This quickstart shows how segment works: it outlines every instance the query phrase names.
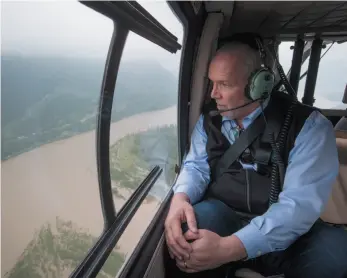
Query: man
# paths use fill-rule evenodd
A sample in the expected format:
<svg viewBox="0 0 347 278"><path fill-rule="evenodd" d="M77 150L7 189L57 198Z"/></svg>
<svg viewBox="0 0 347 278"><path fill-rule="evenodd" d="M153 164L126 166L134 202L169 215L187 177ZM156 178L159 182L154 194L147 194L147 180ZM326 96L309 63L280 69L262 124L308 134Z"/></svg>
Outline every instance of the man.
<svg viewBox="0 0 347 278"><path fill-rule="evenodd" d="M234 108L251 103L241 108L220 113L220 127L209 113L202 113L192 133L190 150L185 159L179 176L174 187L174 195L165 224L165 234L172 265L168 271L174 277L225 277L225 266L256 261L278 273L284 273L286 277L331 277L342 278L347 272L347 233L342 229L332 227L318 221L330 194L332 185L338 173L338 158L332 124L316 110L301 105L294 111L294 115L284 152L288 154L285 158L286 169L283 186L277 202L269 207L267 202L271 191L271 179L269 174L259 173L260 164L244 160L240 157L231 167L230 173L221 174L218 164L220 156L216 150L227 150L227 145L233 145L249 126L259 118L274 119L271 110L286 114L277 107L288 106L290 101L281 99L274 93L264 101L251 101L244 92L249 89L249 81L252 73L262 65L257 45L251 44L248 38L234 41L229 43L217 51L209 66L209 78L213 84L211 95L220 111ZM252 212L254 216L243 217L241 212ZM252 145L252 154L256 153L260 145Z"/></svg>

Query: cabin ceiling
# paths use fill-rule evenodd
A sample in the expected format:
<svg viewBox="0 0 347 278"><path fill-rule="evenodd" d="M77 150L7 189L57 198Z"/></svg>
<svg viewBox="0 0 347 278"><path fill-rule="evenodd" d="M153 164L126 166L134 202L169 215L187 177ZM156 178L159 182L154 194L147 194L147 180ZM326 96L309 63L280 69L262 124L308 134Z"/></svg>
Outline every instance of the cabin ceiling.
<svg viewBox="0 0 347 278"><path fill-rule="evenodd" d="M231 1L227 2L221 1L209 1L204 2L207 12L224 12L226 20L221 30L221 37L226 37L237 32L242 32L255 31L265 37L277 37L281 40L294 40L298 34L302 34L308 39L313 38L316 34L320 34L322 38L330 40L336 38L343 40L347 39L347 1Z"/></svg>

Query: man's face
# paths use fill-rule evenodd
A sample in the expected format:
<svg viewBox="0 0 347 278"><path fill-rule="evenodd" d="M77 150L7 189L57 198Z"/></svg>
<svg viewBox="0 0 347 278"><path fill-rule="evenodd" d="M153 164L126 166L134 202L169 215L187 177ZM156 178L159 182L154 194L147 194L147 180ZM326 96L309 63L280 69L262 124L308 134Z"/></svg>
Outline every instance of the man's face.
<svg viewBox="0 0 347 278"><path fill-rule="evenodd" d="M236 54L232 54L220 53L211 61L209 69L209 78L213 83L213 88L211 92L211 98L215 99L217 105L217 109L220 110L229 109L244 105L250 101L250 100L245 97L245 87L248 81L248 77L246 74L244 63L242 63L242 57ZM249 114L250 106L231 111L224 112L220 115L226 116L232 119L239 119L244 117Z"/></svg>

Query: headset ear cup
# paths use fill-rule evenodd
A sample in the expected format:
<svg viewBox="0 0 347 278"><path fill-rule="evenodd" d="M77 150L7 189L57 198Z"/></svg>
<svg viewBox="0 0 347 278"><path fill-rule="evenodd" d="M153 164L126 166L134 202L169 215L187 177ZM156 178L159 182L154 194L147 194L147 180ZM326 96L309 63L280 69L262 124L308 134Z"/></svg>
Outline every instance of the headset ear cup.
<svg viewBox="0 0 347 278"><path fill-rule="evenodd" d="M262 98L267 98L271 93L273 89L275 81L275 77L272 71L266 68L261 68L252 74L248 84L249 88L247 92L248 95L251 100L254 100Z"/></svg>
<svg viewBox="0 0 347 278"><path fill-rule="evenodd" d="M251 91L253 90L252 86L253 88L253 78L257 72L258 71L253 71L255 72L252 72L248 78L248 82L245 88L245 97L250 100L253 100L251 95Z"/></svg>

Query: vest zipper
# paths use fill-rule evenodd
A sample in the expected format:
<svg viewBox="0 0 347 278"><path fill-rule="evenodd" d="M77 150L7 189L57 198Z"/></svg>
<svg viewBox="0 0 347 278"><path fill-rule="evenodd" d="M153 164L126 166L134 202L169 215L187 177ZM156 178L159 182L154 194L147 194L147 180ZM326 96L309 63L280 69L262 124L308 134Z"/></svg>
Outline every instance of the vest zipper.
<svg viewBox="0 0 347 278"><path fill-rule="evenodd" d="M251 212L251 208L250 195L250 190L249 175L249 171L250 170L246 169L246 182L247 184L246 189L247 201L247 205L249 212Z"/></svg>

